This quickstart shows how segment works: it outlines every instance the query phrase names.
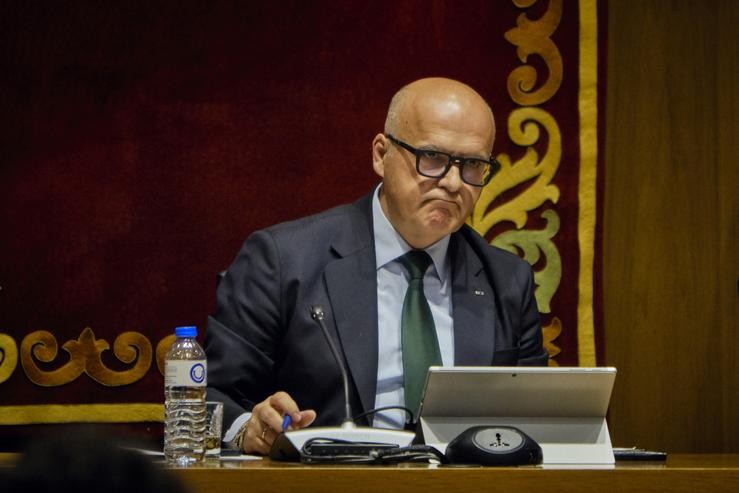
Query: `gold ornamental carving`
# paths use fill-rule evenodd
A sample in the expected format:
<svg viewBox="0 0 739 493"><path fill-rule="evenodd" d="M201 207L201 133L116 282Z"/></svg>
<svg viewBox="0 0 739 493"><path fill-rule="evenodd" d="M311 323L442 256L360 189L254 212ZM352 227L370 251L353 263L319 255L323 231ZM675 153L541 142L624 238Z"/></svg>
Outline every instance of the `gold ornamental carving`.
<svg viewBox="0 0 739 493"><path fill-rule="evenodd" d="M77 340L69 340L61 346L68 354L68 361L55 369L45 370L39 367L37 360L44 363L55 363L59 354L57 340L50 332L41 330L28 334L21 343L21 364L28 378L39 386L58 386L76 380L83 372L104 386L118 386L130 384L142 378L150 368L152 357L152 346L148 339L140 333L131 331L120 334L114 341L113 354L121 362L134 365L124 371L116 371L107 367L102 359L103 352L110 349L109 343L103 339L96 339L91 327L86 327Z"/></svg>
<svg viewBox="0 0 739 493"><path fill-rule="evenodd" d="M561 352L561 348L555 345L554 341L558 338L562 331L561 320L557 317L553 317L549 325L542 328L543 340L543 344L549 355L549 366L559 366L554 358Z"/></svg>
<svg viewBox="0 0 739 493"><path fill-rule="evenodd" d="M511 230L500 234L491 243L496 246L516 254L518 249L523 252L523 258L531 265L537 264L542 256L547 260L542 270L534 270L535 282L539 288L534 292L540 313L551 313L550 303L560 283L562 275L562 261L558 250L552 240L558 231L560 223L559 217L555 210L550 209L542 212L541 216L547 221L547 225L542 230Z"/></svg>
<svg viewBox="0 0 739 493"><path fill-rule="evenodd" d="M8 335L0 333L0 383L2 383L8 379L13 373L17 365L18 357L18 349L14 339Z"/></svg>
<svg viewBox="0 0 739 493"><path fill-rule="evenodd" d="M561 135L557 123L549 113L542 109L528 107L513 110L508 120L508 134L512 141L526 149L523 156L515 162L506 154L500 154L497 158L501 165L501 169L483 190L471 217L471 224L479 233L488 231L496 224L503 221L510 221L519 229L524 227L528 218L528 212L540 206L548 200L555 204L559 199L560 192L558 187L551 183L559 167L561 158ZM547 146L544 156L539 160L539 154L533 145L540 141L541 127L548 133ZM526 187L507 201L501 201L504 192L523 187Z"/></svg>
<svg viewBox="0 0 739 493"><path fill-rule="evenodd" d="M562 161L562 138L559 125L554 116L539 106L552 98L560 88L563 78L563 60L558 48L551 38L562 18L563 1L550 0L543 15L537 19L530 19L525 12L517 16L516 27L504 33L505 39L516 47L517 56L522 64L511 71L507 83L509 96L518 105L507 118L507 132L512 142L524 149L523 153L518 159L503 153L497 156L502 168L492 181L484 188L469 220L469 224L484 237L497 225L510 222L510 227L504 228L492 238L491 244L519 255L536 268L534 278L536 286L535 296L541 313L551 313L551 302L560 285L562 277L562 258L554 240L560 229L560 216L554 207L560 200L560 190L553 182ZM550 355L550 364L556 364L554 358L562 351L553 342L562 332L561 320L554 315L549 326L542 328L546 348ZM545 77L541 77L534 65L529 63L529 57L536 55L542 60L546 68ZM524 9L535 5L537 0L512 0L517 7ZM542 229L531 229L530 221L532 214L537 214L535 219L547 222ZM548 203L551 207L541 210Z"/></svg>
<svg viewBox="0 0 739 493"><path fill-rule="evenodd" d="M563 77L563 64L562 57L556 45L551 38L560 23L562 12L562 0L550 0L546 11L541 18L534 20L529 19L525 13L519 15L517 19L517 27L508 31L504 34L505 39L517 47L517 56L524 65L519 66L510 73L507 83L508 91L513 101L522 106L531 106L541 104L551 98L560 88ZM543 83L537 87L538 75L536 68L532 65L526 64L530 55L538 55L546 65L548 76ZM526 8L535 4L537 0L514 0L514 4L520 8Z"/></svg>
<svg viewBox="0 0 739 493"><path fill-rule="evenodd" d="M561 162L561 135L557 123L549 113L539 108L526 107L513 110L510 116L508 127L509 136L516 144L527 147L523 155L515 164L507 154L501 154L498 158L502 167L493 181L484 188L469 221L472 227L483 235L501 221L510 221L516 228L504 232L492 239L491 244L515 253L522 251L525 259L532 265L538 262L542 254L545 260L543 268L535 272L537 305L542 313L550 313L550 302L560 284L562 269L561 257L553 238L559 230L560 218L554 209L545 210L540 215L548 222L543 230L525 229L530 213L548 202L557 203L560 196L559 188L552 182ZM548 145L540 160L538 151L533 147L541 138L540 127L546 131ZM503 201L506 192L520 189L519 193Z"/></svg>

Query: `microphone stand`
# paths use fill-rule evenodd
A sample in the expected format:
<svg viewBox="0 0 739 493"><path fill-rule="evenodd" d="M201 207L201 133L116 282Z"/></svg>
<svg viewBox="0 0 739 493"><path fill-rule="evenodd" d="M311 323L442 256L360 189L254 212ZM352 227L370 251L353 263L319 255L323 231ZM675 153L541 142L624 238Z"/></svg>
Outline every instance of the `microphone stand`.
<svg viewBox="0 0 739 493"><path fill-rule="evenodd" d="M342 359L324 323L324 312L321 306L310 306L311 317L320 327L341 372L343 384L345 404L345 418L340 427L312 427L280 433L274 441L269 455L271 459L280 460L300 460L300 452L307 441L319 438L323 439L356 443L356 451L369 453L367 444L404 447L410 446L416 434L408 431L356 426L353 420L349 396L349 380L347 371Z"/></svg>

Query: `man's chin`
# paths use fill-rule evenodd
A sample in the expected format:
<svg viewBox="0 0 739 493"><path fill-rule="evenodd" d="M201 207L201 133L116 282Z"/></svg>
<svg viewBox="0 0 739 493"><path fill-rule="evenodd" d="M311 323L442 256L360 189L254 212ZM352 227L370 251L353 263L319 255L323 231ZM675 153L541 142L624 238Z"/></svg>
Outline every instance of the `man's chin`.
<svg viewBox="0 0 739 493"><path fill-rule="evenodd" d="M427 218L426 225L429 231L434 231L439 238L447 235L457 230L461 227L463 221L457 220L459 219L448 214L433 214Z"/></svg>

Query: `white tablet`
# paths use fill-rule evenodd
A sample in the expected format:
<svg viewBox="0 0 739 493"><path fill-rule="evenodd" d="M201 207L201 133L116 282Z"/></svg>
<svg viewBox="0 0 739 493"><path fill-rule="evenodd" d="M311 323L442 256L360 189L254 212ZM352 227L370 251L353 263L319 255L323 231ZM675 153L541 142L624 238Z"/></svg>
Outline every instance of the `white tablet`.
<svg viewBox="0 0 739 493"><path fill-rule="evenodd" d="M449 442L466 429L480 425L517 427L535 440L543 448L543 467L563 467L577 466L611 467L615 462L606 421L606 415L617 369L609 367L431 367L428 373L420 411L420 423L425 443L443 452Z"/></svg>
<svg viewBox="0 0 739 493"><path fill-rule="evenodd" d="M420 417L443 416L466 417L476 416L515 417L605 417L607 411L617 369L610 367L431 367L428 373L420 410Z"/></svg>

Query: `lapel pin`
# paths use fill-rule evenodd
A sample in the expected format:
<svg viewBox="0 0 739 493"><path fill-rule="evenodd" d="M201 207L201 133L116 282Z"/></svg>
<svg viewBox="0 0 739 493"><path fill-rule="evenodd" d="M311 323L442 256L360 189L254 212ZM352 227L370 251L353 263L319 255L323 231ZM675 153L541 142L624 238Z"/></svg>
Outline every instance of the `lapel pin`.
<svg viewBox="0 0 739 493"><path fill-rule="evenodd" d="M484 296L484 291L479 289L475 289L474 292L475 295L480 296Z"/></svg>

